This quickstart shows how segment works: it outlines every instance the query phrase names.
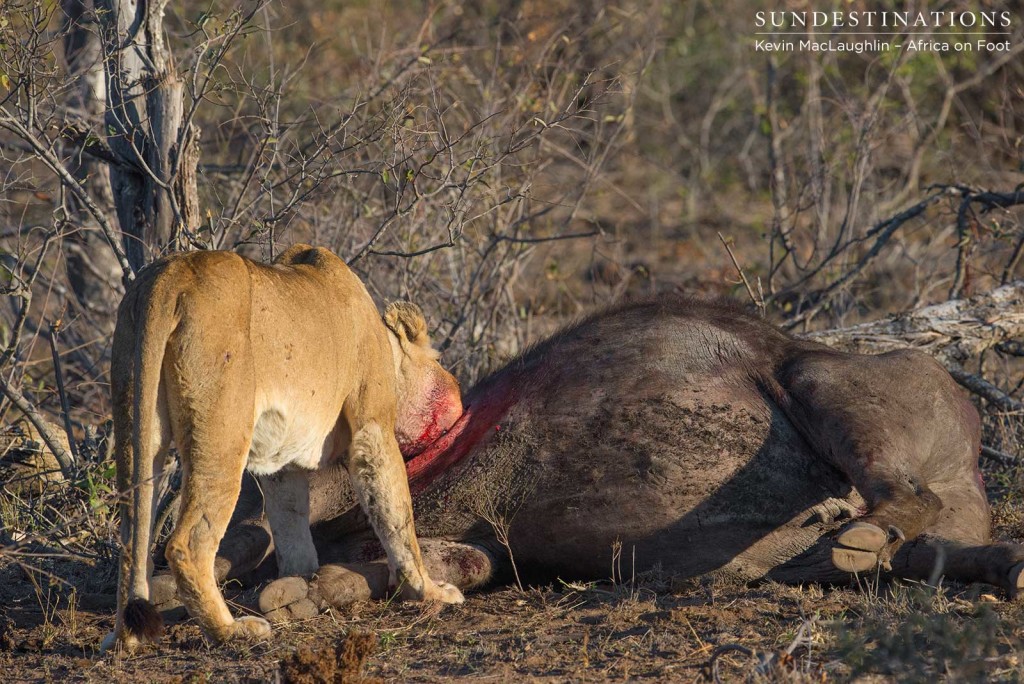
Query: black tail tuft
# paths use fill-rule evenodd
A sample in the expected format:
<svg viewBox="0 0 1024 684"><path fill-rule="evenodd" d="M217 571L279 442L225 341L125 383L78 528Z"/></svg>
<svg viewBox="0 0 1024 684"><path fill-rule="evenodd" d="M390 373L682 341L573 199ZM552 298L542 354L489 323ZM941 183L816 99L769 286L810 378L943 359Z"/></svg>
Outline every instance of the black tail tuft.
<svg viewBox="0 0 1024 684"><path fill-rule="evenodd" d="M151 603L143 599L131 599L125 607L124 616L124 624L127 631L131 634L143 641L156 641L163 633L163 621L161 615Z"/></svg>

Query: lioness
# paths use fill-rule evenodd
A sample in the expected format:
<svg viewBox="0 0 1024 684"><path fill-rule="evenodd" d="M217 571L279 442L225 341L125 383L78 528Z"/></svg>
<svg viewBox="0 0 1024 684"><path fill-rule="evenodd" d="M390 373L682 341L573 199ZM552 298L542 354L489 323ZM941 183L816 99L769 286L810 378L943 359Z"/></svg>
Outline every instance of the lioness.
<svg viewBox="0 0 1024 684"><path fill-rule="evenodd" d="M261 636L270 632L270 624L259 616L233 619L214 579L214 559L236 503L244 469L260 477L281 575L310 575L320 566L309 528L308 472L342 458L360 502L388 555L393 580L405 598L461 603L463 595L453 586L432 581L424 568L414 530L410 495L400 447L410 452L440 436L463 412L457 381L438 365L420 308L408 303L391 304L382 319L364 286L339 258L327 250L296 244L268 267L229 252L200 252L171 256L146 268L120 304L114 338L112 380L118 488L121 494L122 551L115 630L103 643L129 645L160 635L160 617L149 601L152 572L151 545L155 492L172 438L178 449L183 471L180 515L165 549L179 597L210 639L218 642L240 635Z"/></svg>

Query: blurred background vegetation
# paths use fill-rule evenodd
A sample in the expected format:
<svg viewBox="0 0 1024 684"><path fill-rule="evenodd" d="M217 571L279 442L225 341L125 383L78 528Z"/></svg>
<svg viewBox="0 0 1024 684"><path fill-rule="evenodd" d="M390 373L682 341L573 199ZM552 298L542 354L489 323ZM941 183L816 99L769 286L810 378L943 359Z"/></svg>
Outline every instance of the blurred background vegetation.
<svg viewBox="0 0 1024 684"><path fill-rule="evenodd" d="M297 240L328 246L352 263L380 303L406 297L423 305L446 361L467 384L572 317L627 296L670 291L738 297L792 330L833 327L991 288L1019 276L1024 237L1018 189L1024 176L1024 74L1020 18L1012 4L985 2L782 3L785 9L1011 10L1010 50L997 52L765 53L754 50L756 2L557 0L382 2L366 0L214 4L189 1L168 4L163 27L198 135L199 225L185 226L178 246L232 249L266 261ZM113 133L81 84L102 64L100 54L73 59L74 36L99 33L89 3L8 0L0 33L0 244L10 304L0 314L5 350L0 373L46 413L60 414L50 339L60 357L76 435L109 416L107 374L113 314L121 293L120 270L95 220L40 157L39 145L80 178L101 211L117 226L103 164L91 145ZM1020 392L998 357L986 371L1009 393ZM143 245L148 261L169 247L154 241ZM10 402L4 398L0 414L10 421ZM750 284L742 285L733 258Z"/></svg>

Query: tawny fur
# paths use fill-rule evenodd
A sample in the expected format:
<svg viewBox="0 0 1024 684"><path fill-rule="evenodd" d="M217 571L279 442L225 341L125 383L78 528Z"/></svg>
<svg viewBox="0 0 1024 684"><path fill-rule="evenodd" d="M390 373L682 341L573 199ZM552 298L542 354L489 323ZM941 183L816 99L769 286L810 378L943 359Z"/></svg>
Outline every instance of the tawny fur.
<svg viewBox="0 0 1024 684"><path fill-rule="evenodd" d="M156 638L148 592L153 569L150 554L155 491L172 438L183 465L182 500L178 522L165 549L181 601L212 640L266 635L270 625L261 618L233 619L214 580L214 558L238 497L243 470L261 475L280 568L301 574L313 572L319 566L309 533L308 472L340 461L349 472L359 499L390 558L391 572L402 581L403 597L458 602L462 597L456 588L433 582L424 568L413 527L411 501L398 442L409 446L447 430L462 412L457 382L438 365L420 309L404 302L390 306L382 320L364 286L339 258L328 251L297 244L268 267L227 252L205 252L171 256L146 268L120 305L113 349L112 387L123 544L116 627L106 644Z"/></svg>

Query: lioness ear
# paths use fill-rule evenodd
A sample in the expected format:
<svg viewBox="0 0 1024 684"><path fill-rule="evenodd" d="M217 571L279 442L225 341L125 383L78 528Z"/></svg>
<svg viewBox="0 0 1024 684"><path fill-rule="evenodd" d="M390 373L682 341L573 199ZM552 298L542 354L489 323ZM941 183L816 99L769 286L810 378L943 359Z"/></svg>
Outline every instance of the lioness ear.
<svg viewBox="0 0 1024 684"><path fill-rule="evenodd" d="M403 339L421 346L429 346L430 342L425 318L420 308L415 304L403 301L397 301L388 305L385 311L384 320L387 327L401 340Z"/></svg>

